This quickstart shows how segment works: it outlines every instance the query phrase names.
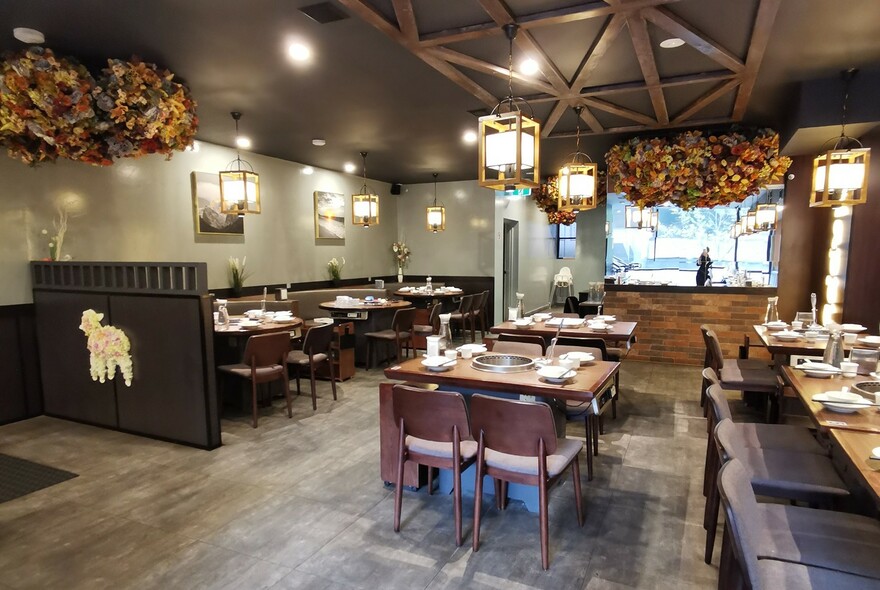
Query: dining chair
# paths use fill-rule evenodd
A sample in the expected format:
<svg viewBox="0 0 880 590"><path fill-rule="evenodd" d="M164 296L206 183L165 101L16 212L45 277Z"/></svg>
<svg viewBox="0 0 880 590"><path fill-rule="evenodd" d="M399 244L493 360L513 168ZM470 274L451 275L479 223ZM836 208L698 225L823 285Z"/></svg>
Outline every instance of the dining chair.
<svg viewBox="0 0 880 590"><path fill-rule="evenodd" d="M479 294L479 298L472 306L472 313L474 320L474 322L479 321L480 326L481 338L485 338L485 335L488 329L486 322L488 303L490 292L488 289Z"/></svg>
<svg viewBox="0 0 880 590"><path fill-rule="evenodd" d="M297 391L297 395L301 395L300 380L300 373L305 367L309 368L310 374L311 394L313 410L317 410L316 379L316 367L321 363L326 362L329 368L329 374L333 397L335 401L337 397L334 361L331 349L334 333L334 324L323 324L310 328L303 339L302 350L291 350L286 357L287 364L294 367Z"/></svg>
<svg viewBox="0 0 880 590"><path fill-rule="evenodd" d="M537 486L539 495L539 513L542 569L549 569L549 544L548 491L561 477L565 470L571 467L578 524L583 527L584 521L578 458L582 443L571 439L558 438L551 408L544 402L527 402L474 394L470 403L472 429L478 442L475 478L473 552L479 551L483 477L487 475L496 479L496 505L503 510L506 505L506 486L508 482Z"/></svg>
<svg viewBox="0 0 880 590"><path fill-rule="evenodd" d="M470 324L471 334L471 341L475 341L475 329L473 311L474 302L477 295L462 295L458 311L450 313L450 327L454 327L456 324L460 324L461 328L463 342L467 342L466 331L466 323Z"/></svg>
<svg viewBox="0 0 880 590"><path fill-rule="evenodd" d="M246 343L241 363L217 366L218 370L250 380L252 392L252 427L256 428L258 424L258 413L257 384L270 382L276 380L282 381L286 398L288 418L292 418L291 400L289 388L289 381L286 361L290 346L290 335L286 332L250 336Z"/></svg>
<svg viewBox="0 0 880 590"><path fill-rule="evenodd" d="M876 520L867 517L792 506L758 503L750 483L748 469L734 458L722 468L719 477L719 490L727 522L722 550L722 564L719 570L719 587L737 587L744 578L753 590L848 588L880 588L880 563L876 558L876 549L880 540L880 527Z"/></svg>
<svg viewBox="0 0 880 590"><path fill-rule="evenodd" d="M428 336L439 334L440 326L440 321L439 317L442 306L440 303L435 303L430 310L427 324L413 324L413 345L414 351L418 346L420 341ZM416 341L417 336L419 338L419 342Z"/></svg>
<svg viewBox="0 0 880 590"><path fill-rule="evenodd" d="M554 305L556 298L558 289L563 288L567 290L569 296L573 296L573 277L570 268L564 265L554 277L551 289L550 300L550 306Z"/></svg>
<svg viewBox="0 0 880 590"><path fill-rule="evenodd" d="M394 420L399 429L399 438L397 460L398 464L394 503L394 531L399 533L400 527L404 469L407 462L428 466L428 494L433 493L433 469L448 469L453 471L453 493L456 545L462 546L462 513L461 472L474 463L477 452L477 445L472 436L466 403L462 394L456 392L434 391L398 384L392 388L392 403Z"/></svg>
<svg viewBox="0 0 880 590"><path fill-rule="evenodd" d="M557 349L561 346L568 346L594 348L601 351L601 355L595 355L603 361L614 362L621 362L619 357L615 358L613 348L608 346L606 342L601 338L561 337L557 338ZM619 379L620 375L618 370L614 377L614 386L612 400L612 419L617 419L617 404L620 393ZM599 434L604 434L604 426L601 414L599 417Z"/></svg>
<svg viewBox="0 0 880 590"><path fill-rule="evenodd" d="M409 349L413 348L412 331L416 310L416 308L398 309L393 316L391 328L375 332L368 332L364 334L367 341L367 354L366 369L370 370L372 362L375 344L381 342L385 344L387 354L387 345L395 344L397 362L401 362L402 357L401 353L404 348L408 359Z"/></svg>
<svg viewBox="0 0 880 590"><path fill-rule="evenodd" d="M721 466L731 459L739 459L748 473L754 493L764 496L788 500L805 502L814 507L819 505L834 506L836 501L851 494L835 470L830 458L816 454L747 447L741 434L729 418L718 421L714 434L719 456L717 465ZM716 475L710 486L704 513L704 527L707 532L704 558L707 565L711 563L717 527L720 497Z"/></svg>
<svg viewBox="0 0 880 590"><path fill-rule="evenodd" d="M547 344L545 339L541 336L534 334L501 333L498 336L497 342L520 342L534 344L538 344L541 348L541 352L538 356L543 356L546 351Z"/></svg>
<svg viewBox="0 0 880 590"><path fill-rule="evenodd" d="M577 314L577 317L581 317L579 311L579 302L577 297L573 296L568 296L565 300L563 310L564 313L568 313Z"/></svg>

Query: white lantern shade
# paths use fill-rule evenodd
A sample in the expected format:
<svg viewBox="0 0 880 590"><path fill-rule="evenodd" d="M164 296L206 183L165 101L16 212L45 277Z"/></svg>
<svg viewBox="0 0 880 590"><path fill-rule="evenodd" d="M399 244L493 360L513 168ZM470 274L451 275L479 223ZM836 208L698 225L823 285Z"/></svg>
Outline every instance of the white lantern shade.
<svg viewBox="0 0 880 590"><path fill-rule="evenodd" d="M352 220L353 224L366 227L379 224L379 217L378 196L374 194L365 193L352 195Z"/></svg>
<svg viewBox="0 0 880 590"><path fill-rule="evenodd" d="M519 110L507 113L490 115L479 118L480 143L479 148L479 174L478 181L480 186L497 190L506 190L526 188L536 188L540 185L539 178L539 159L540 123L524 115Z"/></svg>
<svg viewBox="0 0 880 590"><path fill-rule="evenodd" d="M757 230L772 230L776 228L777 220L777 208L775 204L769 203L765 203L763 204L758 204L756 209L755 224Z"/></svg>
<svg viewBox="0 0 880 590"><path fill-rule="evenodd" d="M519 134L514 130L486 136L486 166L495 170L502 172L516 166L517 162L517 134L520 138L521 152L521 166L524 171L534 168L535 160L535 138L528 134Z"/></svg>
<svg viewBox="0 0 880 590"><path fill-rule="evenodd" d="M832 164L828 167L824 166L817 167L814 182L814 191L820 191L825 189L826 168L830 168L828 187L831 190L855 190L861 187L864 181L865 167L863 163L839 163Z"/></svg>
<svg viewBox="0 0 880 590"><path fill-rule="evenodd" d="M559 211L570 211L574 212L593 209L597 207L597 164L591 162L587 163L573 162L559 169L558 180L558 198L557 207Z"/></svg>
<svg viewBox="0 0 880 590"><path fill-rule="evenodd" d="M259 214L261 210L260 198L259 175L253 172L241 170L225 171L219 173L221 202L220 211L225 214Z"/></svg>
<svg viewBox="0 0 880 590"><path fill-rule="evenodd" d="M860 148L845 150L832 150L819 155L814 160L813 175L813 190L810 203L810 207L827 207L841 205L856 205L866 202L870 153L870 148Z"/></svg>
<svg viewBox="0 0 880 590"><path fill-rule="evenodd" d="M435 233L445 230L445 207L441 206L428 206L427 209L426 221L427 229Z"/></svg>

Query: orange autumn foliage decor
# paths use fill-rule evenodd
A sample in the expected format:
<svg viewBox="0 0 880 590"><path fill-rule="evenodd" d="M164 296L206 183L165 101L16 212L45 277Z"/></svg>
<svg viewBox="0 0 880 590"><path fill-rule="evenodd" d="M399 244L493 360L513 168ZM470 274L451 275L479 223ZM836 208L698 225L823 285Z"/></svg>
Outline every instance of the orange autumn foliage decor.
<svg viewBox="0 0 880 590"><path fill-rule="evenodd" d="M779 135L768 128L751 133L736 130L726 134L705 136L701 131L688 131L669 138L637 138L615 145L605 156L614 192L625 193L628 200L642 207L653 207L669 202L683 209L706 208L742 201L766 186L780 181L791 163L790 159L779 154Z"/></svg>

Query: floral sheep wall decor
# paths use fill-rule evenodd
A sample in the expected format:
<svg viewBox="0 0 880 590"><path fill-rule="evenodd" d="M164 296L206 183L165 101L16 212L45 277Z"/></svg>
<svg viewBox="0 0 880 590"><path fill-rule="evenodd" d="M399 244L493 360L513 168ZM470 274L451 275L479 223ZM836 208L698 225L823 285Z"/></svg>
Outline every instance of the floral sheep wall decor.
<svg viewBox="0 0 880 590"><path fill-rule="evenodd" d="M88 309L83 312L80 328L87 336L87 347L90 353L90 373L93 380L104 383L106 379L113 379L118 367L124 379L126 386L131 386L133 375L133 367L130 352L130 341L126 334L120 329L110 325L106 326L100 325L105 314L97 312L92 309Z"/></svg>

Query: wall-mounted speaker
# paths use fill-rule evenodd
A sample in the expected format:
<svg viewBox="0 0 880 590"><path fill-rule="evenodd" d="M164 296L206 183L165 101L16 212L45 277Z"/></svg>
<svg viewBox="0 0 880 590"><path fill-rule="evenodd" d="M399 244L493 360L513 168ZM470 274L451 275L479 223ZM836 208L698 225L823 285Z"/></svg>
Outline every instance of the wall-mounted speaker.
<svg viewBox="0 0 880 590"><path fill-rule="evenodd" d="M400 195L401 193L402 185L399 183L393 183L391 184L390 193L393 195Z"/></svg>

